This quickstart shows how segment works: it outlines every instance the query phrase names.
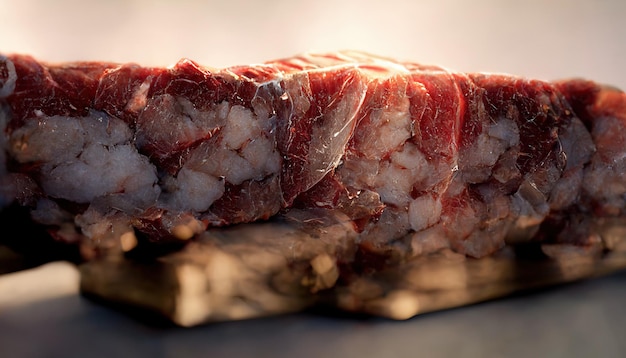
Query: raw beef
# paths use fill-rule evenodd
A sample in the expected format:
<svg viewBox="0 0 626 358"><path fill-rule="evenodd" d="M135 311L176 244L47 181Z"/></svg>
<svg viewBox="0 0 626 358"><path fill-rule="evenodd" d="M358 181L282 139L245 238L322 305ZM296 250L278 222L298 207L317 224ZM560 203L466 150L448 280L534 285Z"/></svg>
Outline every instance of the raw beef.
<svg viewBox="0 0 626 358"><path fill-rule="evenodd" d="M293 209L341 212L359 233L355 239L363 252L388 250L401 240L411 257L446 248L471 257L483 257L504 248L505 244L535 241L570 244L581 247L607 246L597 228L598 220L624 217L626 206L626 96L622 91L583 80L548 82L505 75L454 72L438 67L396 61L360 53L347 52L334 54L310 54L254 65L212 69L184 59L171 68L149 68L134 64L94 63L48 64L23 55L0 56L0 163L0 207L27 207L33 220L47 227L55 239L82 244L88 253L133 247L137 241L164 242L189 239L209 228L269 219Z"/></svg>

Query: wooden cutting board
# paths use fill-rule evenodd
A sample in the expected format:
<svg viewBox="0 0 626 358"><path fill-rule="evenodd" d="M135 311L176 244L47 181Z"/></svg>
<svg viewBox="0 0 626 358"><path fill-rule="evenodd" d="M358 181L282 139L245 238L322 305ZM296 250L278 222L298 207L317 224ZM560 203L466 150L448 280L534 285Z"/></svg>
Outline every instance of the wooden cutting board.
<svg viewBox="0 0 626 358"><path fill-rule="evenodd" d="M178 250L157 256L137 254L116 255L80 264L81 290L86 295L123 306L141 308L181 326L192 326L209 322L244 319L296 312L313 307L403 320L422 313L462 306L506 296L517 292L562 284L603 275L626 268L626 232L623 221L606 221L596 223L602 236L597 245L582 247L531 243L507 247L495 255L480 259L467 258L444 247L420 253L406 241L402 240L377 248L356 243L356 233L351 225L340 217L325 218L316 222L301 216L295 220L282 220L210 230Z"/></svg>

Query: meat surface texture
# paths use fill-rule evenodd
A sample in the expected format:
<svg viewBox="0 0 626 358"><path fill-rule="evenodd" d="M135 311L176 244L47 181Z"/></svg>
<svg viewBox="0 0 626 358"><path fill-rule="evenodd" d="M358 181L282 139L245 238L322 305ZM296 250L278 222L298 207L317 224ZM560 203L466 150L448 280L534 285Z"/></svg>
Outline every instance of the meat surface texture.
<svg viewBox="0 0 626 358"><path fill-rule="evenodd" d="M138 239L154 242L186 240L212 227L266 220L294 209L339 212L355 227L357 245L364 251L387 250L400 242L411 257L446 248L477 259L501 250L507 243L541 242L570 244L581 247L605 245L596 229L598 220L621 218L626 214L626 95L619 90L584 80L546 82L507 75L453 72L439 67L401 62L360 53L347 52L332 54L310 54L254 65L212 69L185 59L168 68L149 68L138 65L93 62L50 64L22 55L0 56L0 207L27 207L34 221L46 226L54 238L99 250L132 247Z"/></svg>

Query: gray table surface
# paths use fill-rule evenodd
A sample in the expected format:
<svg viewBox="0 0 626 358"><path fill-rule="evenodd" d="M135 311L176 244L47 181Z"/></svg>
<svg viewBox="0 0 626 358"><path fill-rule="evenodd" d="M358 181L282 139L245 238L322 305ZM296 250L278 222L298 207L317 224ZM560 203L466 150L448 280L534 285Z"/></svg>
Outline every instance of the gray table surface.
<svg viewBox="0 0 626 358"><path fill-rule="evenodd" d="M306 313L244 321L210 324L192 328L172 327L131 315L82 297L78 292L78 274L70 264L52 263L38 268L0 277L0 356L29 358L40 357L173 357L200 356L223 357L516 357L622 357L626 355L626 310L623 303L626 292L626 271L604 277L460 308L422 315L406 321L394 321Z"/></svg>

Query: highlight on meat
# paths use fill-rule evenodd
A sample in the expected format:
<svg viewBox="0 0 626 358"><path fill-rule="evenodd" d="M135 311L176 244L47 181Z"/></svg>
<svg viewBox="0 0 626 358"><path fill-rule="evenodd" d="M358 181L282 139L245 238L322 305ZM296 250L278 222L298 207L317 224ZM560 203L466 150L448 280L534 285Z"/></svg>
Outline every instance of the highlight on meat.
<svg viewBox="0 0 626 358"><path fill-rule="evenodd" d="M52 64L19 54L0 56L0 207L27 207L34 222L44 225L56 240L79 243L94 252L120 248L130 251L138 239L154 242L189 239L211 227L267 220L295 209L340 213L355 227L359 246L385 248L400 240L408 244L410 255L419 256L444 247L477 259L498 251L508 243L540 241L586 246L602 244L597 220L624 217L626 205L626 95L622 91L586 80L542 81L500 74L458 73L439 67L396 61L353 51L330 54L306 54L256 65L212 69L186 59L169 68L151 68L133 64L87 62Z"/></svg>

